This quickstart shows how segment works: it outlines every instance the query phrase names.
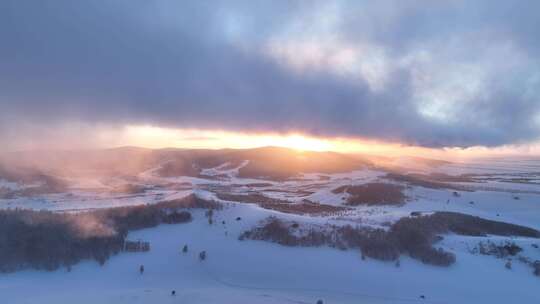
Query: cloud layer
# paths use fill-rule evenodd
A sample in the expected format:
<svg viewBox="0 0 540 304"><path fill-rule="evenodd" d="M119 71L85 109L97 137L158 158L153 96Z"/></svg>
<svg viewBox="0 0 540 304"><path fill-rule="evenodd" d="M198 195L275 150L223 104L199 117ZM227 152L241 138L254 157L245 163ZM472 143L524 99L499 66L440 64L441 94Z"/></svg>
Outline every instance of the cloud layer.
<svg viewBox="0 0 540 304"><path fill-rule="evenodd" d="M354 136L434 147L449 146L500 145L536 141L540 133L540 7L539 1L333 1L150 1L145 0L91 1L58 1L4 0L0 5L0 136L15 141L19 133L29 136L38 128L59 126L68 123L120 126L128 124L149 124L166 127L285 132L294 131L324 136Z"/></svg>

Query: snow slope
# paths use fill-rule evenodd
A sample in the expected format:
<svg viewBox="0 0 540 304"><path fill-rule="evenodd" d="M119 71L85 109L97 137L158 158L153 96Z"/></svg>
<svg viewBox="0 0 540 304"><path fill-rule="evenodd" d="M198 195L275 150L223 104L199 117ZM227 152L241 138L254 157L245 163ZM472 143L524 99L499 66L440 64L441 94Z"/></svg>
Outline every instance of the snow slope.
<svg viewBox="0 0 540 304"><path fill-rule="evenodd" d="M537 292L539 281L528 273L528 269L518 264L510 271L505 269L500 260L469 254L457 248L458 263L449 268L431 267L407 258L402 259L400 269L392 264L372 260L362 261L357 251L340 251L328 248L292 248L256 241L238 241L235 236L272 212L249 205L235 204L216 214L216 224L209 226L201 211L194 213L195 219L192 223L176 225L163 225L157 228L143 230L129 234L131 239L142 239L151 241L152 249L150 253L126 253L112 258L102 268L93 262L85 262L74 267L70 273L63 270L52 272L27 271L0 276L0 297L3 303L82 303L269 303L315 303L318 298L330 303L508 303L516 300L520 303L540 303L540 296ZM207 250L208 260L201 262L195 257L200 250ZM180 248L188 243L190 251L186 254L180 253ZM145 273L141 276L137 270L140 264L145 265ZM176 290L177 296L170 296L171 290ZM459 238L452 238L448 242L458 242ZM241 215L242 221L233 220ZM425 295L425 300L420 299L419 295ZM227 225L220 224L223 219Z"/></svg>
<svg viewBox="0 0 540 304"><path fill-rule="evenodd" d="M257 241L239 241L237 236L271 215L302 223L346 225L365 225L382 227L414 212L453 211L540 229L540 186L533 183L507 182L488 178L535 177L539 162L523 160L519 163L496 161L491 168L489 162L444 165L431 171L451 174L476 174L482 183L462 183L478 188L473 192L460 191L458 197L449 189L431 189L409 185L406 190L407 202L401 206L359 206L339 215L317 216L286 214L245 203L227 203L224 210L216 212L213 225L209 225L202 211L194 211L194 221L188 224L166 225L130 233L129 238L151 241L152 250L147 253L124 253L112 258L102 267L93 262L81 262L69 272L62 270L53 272L29 271L0 275L0 303L55 303L262 303L315 303L320 298L326 303L540 303L540 279L531 275L531 269L516 261L511 270L504 269L504 260L472 253L471 248L480 241L490 240L498 242L511 241L524 248L524 254L534 260L540 260L540 249L531 246L540 242L536 239L491 237L479 238L449 235L437 245L457 255L457 262L448 268L430 266L402 256L400 269L393 264L372 260L361 261L358 250L341 251L325 247L315 248L293 248ZM70 192L0 200L0 208L24 208L75 212L98 208L155 203L180 198L192 193L208 199L216 199L215 189L236 193L256 192L272 198L298 203L305 199L318 203L338 206L343 204L345 194L336 194L331 191L340 186L384 181L385 171L366 170L337 174L307 174L298 179L282 182L237 177L236 170L223 165L203 172L209 176L226 174L220 179L188 177L160 178L149 171L138 176L139 182L151 190L135 194L119 194L93 191L76 182ZM207 261L199 262L196 255L204 249L208 254ZM182 255L180 250L184 244L189 244L190 252ZM137 268L145 264L145 273L140 275ZM171 290L176 290L176 296L171 296Z"/></svg>

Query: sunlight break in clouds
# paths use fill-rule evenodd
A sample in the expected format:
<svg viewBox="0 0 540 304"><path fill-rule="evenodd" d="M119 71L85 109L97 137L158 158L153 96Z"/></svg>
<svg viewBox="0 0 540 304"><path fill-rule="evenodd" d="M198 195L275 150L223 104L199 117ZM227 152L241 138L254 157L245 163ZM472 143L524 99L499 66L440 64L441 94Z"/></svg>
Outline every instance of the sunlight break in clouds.
<svg viewBox="0 0 540 304"><path fill-rule="evenodd" d="M486 147L492 148L533 145L540 139L540 73L540 44L537 25L540 2L515 0L441 1L257 1L213 2L195 1L26 1L6 0L0 2L0 109L0 140L4 149L20 145L38 147L39 143L58 142L64 125L99 126L95 132L82 130L70 140L94 142L92 133L100 134L102 125L118 130L126 126L150 125L162 128L189 130L217 130L245 134L301 134L306 137L355 139L439 149ZM109 147L122 138L114 135ZM309 144L320 150L327 145Z"/></svg>
<svg viewBox="0 0 540 304"><path fill-rule="evenodd" d="M540 144L524 145L509 145L496 148L472 147L464 149L460 148L433 149L394 143L387 143L357 138L333 138L315 137L298 133L279 134L261 133L257 134L225 131L221 130L171 129L145 125L133 125L114 132L120 139L116 145L137 146L151 148L165 148L169 147L176 148L219 149L229 148L240 149L274 146L289 148L301 151L327 151L347 153L356 153L391 156L399 156L410 155L448 159L464 159L481 157L527 155L540 155Z"/></svg>
<svg viewBox="0 0 540 304"><path fill-rule="evenodd" d="M181 129L171 129L148 126L129 126L125 128L124 140L131 145L156 148L172 147L191 148L208 148L212 149L225 148L252 148L268 146L275 146L291 148L298 150L321 151L327 151L336 150L336 147L328 140L305 136L298 134L275 135L269 134L248 134L225 131L199 130L189 129L185 130Z"/></svg>

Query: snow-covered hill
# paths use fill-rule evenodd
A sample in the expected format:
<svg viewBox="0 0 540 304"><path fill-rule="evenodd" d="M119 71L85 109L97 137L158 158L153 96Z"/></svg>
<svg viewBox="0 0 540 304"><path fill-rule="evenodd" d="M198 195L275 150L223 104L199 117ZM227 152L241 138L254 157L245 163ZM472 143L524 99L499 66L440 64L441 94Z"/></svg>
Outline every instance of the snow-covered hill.
<svg viewBox="0 0 540 304"><path fill-rule="evenodd" d="M281 180L239 176L239 169L249 165L247 161L222 163L202 170L199 176L161 176L152 168L131 177L122 176L101 178L75 177L68 179L68 188L65 192L0 198L0 208L44 209L60 212L76 212L122 206L151 204L179 199L195 193L199 197L222 202L224 210L216 210L211 226L203 210L193 211L194 220L188 224L165 225L128 233L128 239L150 241L152 251L144 253L122 253L109 259L103 266L89 260L75 265L70 272L63 269L52 272L30 270L0 275L0 301L6 303L313 303L320 299L327 303L491 303L540 303L540 295L536 292L540 278L533 276L531 266L519 260L540 261L540 239L508 236L474 236L447 234L435 246L455 255L457 261L449 267L427 265L404 254L399 259L400 265L368 258L363 261L359 250L351 249L344 251L328 247L289 247L263 241L237 240L240 235L270 216L310 227L337 227L346 225L386 229L401 218L441 211L457 212L487 219L520 225L540 230L540 186L536 185L538 161L494 162L494 170L489 170L489 162L458 164L443 163L419 172L417 167L409 173L400 163L400 171L407 179L397 180L388 176L388 168L373 167L342 173L313 172ZM402 186L405 200L396 204L371 202L356 204L349 203L352 196L363 195L346 189L371 183L379 183ZM497 244L514 244L523 250L518 254L501 258L479 253L478 245L486 242ZM16 182L3 181L0 186L9 190L23 187ZM207 251L208 258L204 261L197 259L200 251ZM452 177L438 176L431 173L449 173ZM509 258L512 262L511 270L504 267ZM181 247L188 244L188 253L181 253ZM140 264L146 267L143 275L138 272Z"/></svg>
<svg viewBox="0 0 540 304"><path fill-rule="evenodd" d="M427 266L408 258L402 258L400 269L392 264L369 259L363 262L358 251L340 251L329 248L290 248L258 241L243 242L237 240L236 235L273 212L262 210L252 205L233 205L216 214L216 224L209 226L202 212L194 214L195 222L181 225L166 225L129 234L131 238L151 241L152 249L149 253L126 253L112 258L103 267L94 262L83 262L70 272L59 270L54 272L30 271L0 275L0 297L8 303L229 303L314 303L321 298L327 303L507 303L519 299L519 303L537 303L540 299L537 292L538 278L531 276L527 268L518 264L511 270L504 269L502 262L494 258L470 254L465 249L454 245L466 242L467 238L450 238L447 246L454 246L459 261L450 268ZM199 261L196 254L205 249L209 255L206 261ZM190 247L187 254L180 253L184 243ZM140 275L138 269L142 263L145 267L144 275ZM176 291L176 296L171 296L172 289ZM419 299L420 295L425 295L425 300ZM234 220L238 216L242 217L241 221Z"/></svg>

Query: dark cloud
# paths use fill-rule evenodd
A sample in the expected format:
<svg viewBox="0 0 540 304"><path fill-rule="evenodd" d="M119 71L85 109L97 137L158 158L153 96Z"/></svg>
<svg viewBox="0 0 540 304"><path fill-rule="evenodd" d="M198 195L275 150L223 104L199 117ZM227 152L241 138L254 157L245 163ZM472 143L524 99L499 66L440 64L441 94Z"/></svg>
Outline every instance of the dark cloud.
<svg viewBox="0 0 540 304"><path fill-rule="evenodd" d="M369 4L363 2L293 1L135 1L3 0L0 5L0 136L14 140L16 131L24 125L39 128L69 122L118 125L129 124L151 124L168 127L212 128L248 131L301 131L323 136L357 136L429 146L447 146L498 145L538 140L540 121L539 3L534 1L374 1Z"/></svg>

